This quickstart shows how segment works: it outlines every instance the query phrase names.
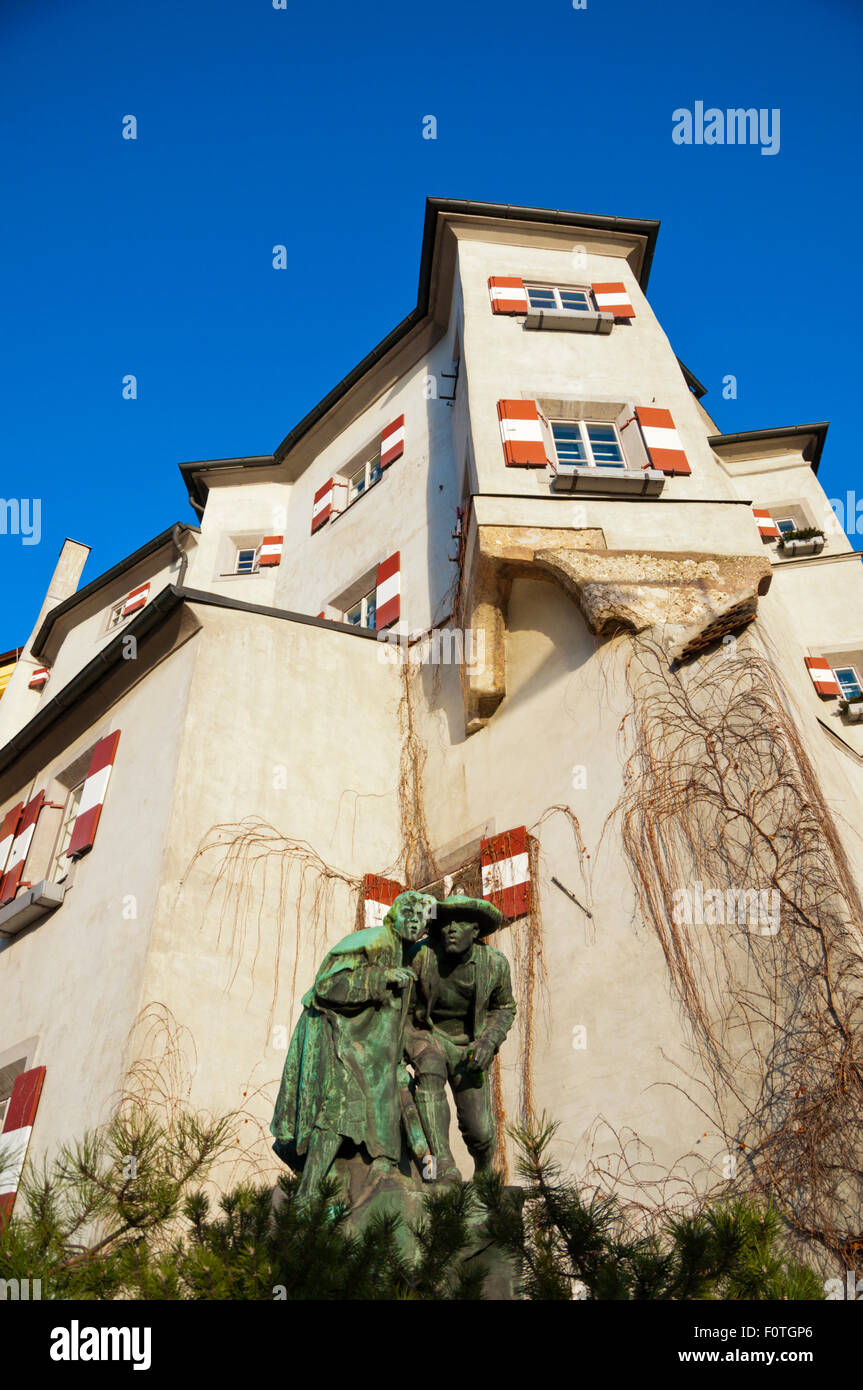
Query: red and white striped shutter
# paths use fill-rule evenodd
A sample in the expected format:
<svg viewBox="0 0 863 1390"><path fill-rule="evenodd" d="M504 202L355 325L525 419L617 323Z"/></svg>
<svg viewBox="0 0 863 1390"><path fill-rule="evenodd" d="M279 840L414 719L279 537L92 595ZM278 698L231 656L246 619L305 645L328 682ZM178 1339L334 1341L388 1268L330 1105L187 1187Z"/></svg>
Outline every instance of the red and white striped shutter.
<svg viewBox="0 0 863 1390"><path fill-rule="evenodd" d="M50 672L48 668L42 667L37 667L32 673L28 685L29 689L41 690L47 682Z"/></svg>
<svg viewBox="0 0 863 1390"><path fill-rule="evenodd" d="M334 480L331 476L314 495L313 512L311 526L311 533L313 534L328 521L332 511Z"/></svg>
<svg viewBox="0 0 863 1390"><path fill-rule="evenodd" d="M376 629L380 630L389 626L400 618L400 552L398 551L377 566L376 587Z"/></svg>
<svg viewBox="0 0 863 1390"><path fill-rule="evenodd" d="M7 868L0 882L0 908L13 900L18 890L24 866L34 834L35 826L45 798L45 791L40 791L27 804L23 809L18 827L9 852Z"/></svg>
<svg viewBox="0 0 863 1390"><path fill-rule="evenodd" d="M491 302L492 312L496 314L526 314L528 309L527 293L522 279L517 277L490 277L488 283Z"/></svg>
<svg viewBox="0 0 863 1390"><path fill-rule="evenodd" d="M621 282L608 282L606 283L593 283L591 287L596 304L599 311L612 313L616 319L630 318L635 316L635 311L631 303L625 285Z"/></svg>
<svg viewBox="0 0 863 1390"><path fill-rule="evenodd" d="M259 567L278 566L282 557L283 536L264 536L259 549Z"/></svg>
<svg viewBox="0 0 863 1390"><path fill-rule="evenodd" d="M10 851L19 827L24 805L23 800L14 806L6 813L0 826L0 877L4 873L9 857Z"/></svg>
<svg viewBox="0 0 863 1390"><path fill-rule="evenodd" d="M387 467L404 453L405 439L405 418L402 414L382 431L380 444L382 469Z"/></svg>
<svg viewBox="0 0 863 1390"><path fill-rule="evenodd" d="M92 848L104 801L120 734L119 729L99 741L95 747L84 783L80 802L69 845L65 853L70 857L81 857Z"/></svg>
<svg viewBox="0 0 863 1390"><path fill-rule="evenodd" d="M135 588L127 597L124 603L123 612L124 617L129 615L139 610L147 604L150 587L149 581Z"/></svg>
<svg viewBox="0 0 863 1390"><path fill-rule="evenodd" d="M406 891L403 884L372 874L365 874L363 884L364 912L364 927L372 927L382 924L387 912L398 895Z"/></svg>
<svg viewBox="0 0 863 1390"><path fill-rule="evenodd" d="M540 420L535 402L527 400L500 400L497 405L505 462L507 466L545 466L547 462L546 452Z"/></svg>
<svg viewBox="0 0 863 1390"><path fill-rule="evenodd" d="M805 662L816 691L822 697L835 697L841 695L841 690L833 670L824 657L806 657Z"/></svg>
<svg viewBox="0 0 863 1390"><path fill-rule="evenodd" d="M40 1066L20 1073L14 1081L0 1137L0 1148L7 1157L0 1170L0 1228L8 1220L15 1202L46 1071L46 1067Z"/></svg>
<svg viewBox="0 0 863 1390"><path fill-rule="evenodd" d="M636 415L648 453L651 467L670 475L689 475L691 470L671 414L667 409L654 407L636 407Z"/></svg>
<svg viewBox="0 0 863 1390"><path fill-rule="evenodd" d="M522 826L481 841L481 871L483 896L495 906L510 920L531 911L532 897L527 827Z"/></svg>
<svg viewBox="0 0 863 1390"><path fill-rule="evenodd" d="M771 514L768 510L753 507L752 510L761 538L767 540L779 537L780 532Z"/></svg>

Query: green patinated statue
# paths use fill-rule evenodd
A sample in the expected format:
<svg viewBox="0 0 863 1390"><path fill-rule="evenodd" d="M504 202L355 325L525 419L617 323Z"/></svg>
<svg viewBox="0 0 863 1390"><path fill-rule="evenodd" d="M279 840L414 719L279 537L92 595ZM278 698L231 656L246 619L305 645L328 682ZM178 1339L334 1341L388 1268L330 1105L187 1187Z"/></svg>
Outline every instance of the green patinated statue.
<svg viewBox="0 0 863 1390"><path fill-rule="evenodd" d="M408 950L408 964L416 974L405 1046L414 1071L416 1104L435 1164L432 1172L439 1183L461 1181L449 1144L450 1113L445 1088L448 1080L454 1100L459 1129L478 1172L491 1166L497 1140L488 1073L492 1060L509 1032L516 1013L508 962L502 953L481 939L501 924L501 911L484 900L454 895L436 904L429 926L429 937Z"/></svg>
<svg viewBox="0 0 863 1390"><path fill-rule="evenodd" d="M404 1062L404 1040L413 974L404 961L405 949L420 936L435 899L410 891L398 896L381 925L349 934L327 953L312 987L303 1000L303 1012L292 1036L271 1126L275 1151L294 1171L302 1173L297 1195L304 1200L328 1173L345 1140L362 1147L371 1163L370 1180L396 1173L401 1155L403 1122L415 1156L422 1157L428 1149L415 1118L409 1091L410 1081Z"/></svg>
<svg viewBox="0 0 863 1390"><path fill-rule="evenodd" d="M453 895L441 903L426 894L408 891L398 896L380 926L351 933L326 954L291 1039L271 1127L275 1151L301 1178L296 1195L304 1201L330 1171L337 1155L354 1145L368 1164L368 1183L399 1178L399 1165L405 1149L421 1162L423 1177L445 1183L461 1181L449 1145L450 1115L445 1086L450 1083L461 1133L478 1170L490 1166L497 1142L488 1079L489 1068L516 1015L508 964L503 954L481 940L502 922L498 909L483 900ZM428 920L429 938L418 941Z"/></svg>

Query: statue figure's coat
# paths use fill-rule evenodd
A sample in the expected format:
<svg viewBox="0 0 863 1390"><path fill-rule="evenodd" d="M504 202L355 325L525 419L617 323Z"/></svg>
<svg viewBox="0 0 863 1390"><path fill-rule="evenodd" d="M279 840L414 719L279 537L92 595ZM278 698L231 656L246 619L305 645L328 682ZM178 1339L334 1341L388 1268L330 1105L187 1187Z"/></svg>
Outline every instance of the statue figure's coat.
<svg viewBox="0 0 863 1390"><path fill-rule="evenodd" d="M403 941L386 920L382 925L352 933L337 944L324 958L311 990L303 997L303 1012L291 1039L271 1128L283 1157L297 1171L301 1171L313 1129L329 1130L364 1146L371 1158L386 1156L398 1163L401 1152L399 1085L407 1080L401 1060L409 990L395 993L387 987L386 970L402 966Z"/></svg>

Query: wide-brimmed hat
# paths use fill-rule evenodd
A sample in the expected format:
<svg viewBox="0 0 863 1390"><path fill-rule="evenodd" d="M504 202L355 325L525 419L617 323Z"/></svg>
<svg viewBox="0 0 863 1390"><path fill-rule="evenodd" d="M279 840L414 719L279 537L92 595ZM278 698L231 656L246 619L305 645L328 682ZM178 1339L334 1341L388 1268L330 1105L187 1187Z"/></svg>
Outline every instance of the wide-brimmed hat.
<svg viewBox="0 0 863 1390"><path fill-rule="evenodd" d="M439 900L428 922L428 929L430 933L453 920L475 921L479 927L480 935L485 936L498 928L503 920L503 915L497 907L485 900L474 898L459 894L454 894L443 900Z"/></svg>

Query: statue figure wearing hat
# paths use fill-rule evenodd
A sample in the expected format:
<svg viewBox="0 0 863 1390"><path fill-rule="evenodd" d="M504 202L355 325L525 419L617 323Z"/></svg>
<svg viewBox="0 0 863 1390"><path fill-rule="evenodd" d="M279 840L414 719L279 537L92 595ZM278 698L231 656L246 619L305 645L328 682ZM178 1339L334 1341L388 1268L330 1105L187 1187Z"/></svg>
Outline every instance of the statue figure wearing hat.
<svg viewBox="0 0 863 1390"><path fill-rule="evenodd" d="M416 1105L435 1165L432 1174L442 1184L462 1181L449 1145L450 1112L446 1092L447 1082L452 1093L460 1132L479 1172L490 1167L495 1152L497 1139L489 1082L489 1067L512 1026L516 1011L508 962L503 954L484 940L502 921L502 913L489 902L457 894L437 903L428 922L428 937L409 948L406 963L416 976L405 1040L406 1051L413 1068Z"/></svg>
<svg viewBox="0 0 863 1390"><path fill-rule="evenodd" d="M436 900L416 891L400 893L380 925L351 933L331 948L319 968L313 985L303 999L303 1010L292 1036L271 1126L276 1154L301 1176L296 1196L306 1202L345 1147L359 1149L370 1162L368 1179L372 1185L397 1175L404 1134L415 1157L422 1158L429 1149L414 1107L403 1053L413 973L404 956L420 935Z"/></svg>

